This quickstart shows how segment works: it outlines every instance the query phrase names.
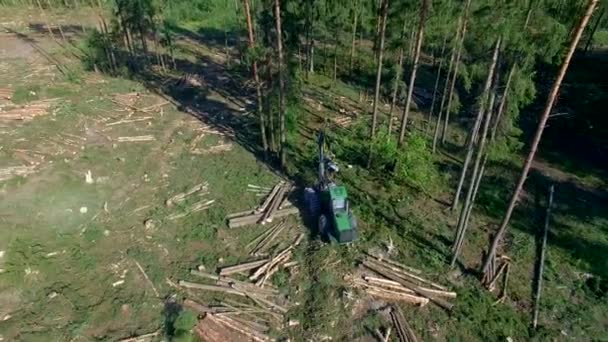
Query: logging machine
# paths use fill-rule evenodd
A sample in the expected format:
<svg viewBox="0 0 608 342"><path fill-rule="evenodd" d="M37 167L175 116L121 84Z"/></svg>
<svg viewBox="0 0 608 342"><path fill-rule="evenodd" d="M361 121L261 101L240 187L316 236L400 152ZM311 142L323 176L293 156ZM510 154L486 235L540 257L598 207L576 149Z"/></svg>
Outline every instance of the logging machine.
<svg viewBox="0 0 608 342"><path fill-rule="evenodd" d="M321 237L330 241L342 244L353 242L357 236L357 226L356 219L351 210L346 187L334 184L333 177L339 170L338 166L325 156L324 149L325 149L326 139L324 131L320 131L317 140L319 152L318 179L318 183L313 187L306 188L304 192L304 200L309 214L313 223L316 219L319 235L320 233Z"/></svg>

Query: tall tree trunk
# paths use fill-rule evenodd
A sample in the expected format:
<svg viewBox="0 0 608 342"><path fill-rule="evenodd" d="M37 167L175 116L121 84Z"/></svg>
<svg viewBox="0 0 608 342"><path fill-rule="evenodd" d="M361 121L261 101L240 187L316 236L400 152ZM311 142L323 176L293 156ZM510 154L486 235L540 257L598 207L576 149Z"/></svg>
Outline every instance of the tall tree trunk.
<svg viewBox="0 0 608 342"><path fill-rule="evenodd" d="M443 111L446 100L448 93L450 76L453 70L456 52L456 46L459 40L459 36L461 31L462 17L458 21L458 27L457 25L456 35L452 44L452 48L450 60L449 64L448 69L444 83L444 88L438 114L433 137L432 149L432 153L435 153L439 135L440 130Z"/></svg>
<svg viewBox="0 0 608 342"><path fill-rule="evenodd" d="M275 120L273 110L270 101L270 94L271 89L273 89L275 81L274 80L272 70L272 59L270 55L267 55L265 61L267 76L268 83L266 91L264 95L267 110L268 124L268 129L269 145L270 151L274 152L274 153L278 152L277 145Z"/></svg>
<svg viewBox="0 0 608 342"><path fill-rule="evenodd" d="M494 88L489 102L486 108L486 112L484 124L478 147L470 183L467 192L464 205L461 210L457 226L457 232L453 247L453 256L450 264L452 268L457 261L465 236L470 216L474 203L477 191L476 191L481 181L482 176L481 167L485 154L485 147L492 116L495 98L495 91L498 78L496 75L494 83ZM497 48L498 50L501 40L500 37L497 41Z"/></svg>
<svg viewBox="0 0 608 342"><path fill-rule="evenodd" d="M394 81L393 85L393 89L389 113L388 126L388 130L387 135L389 141L392 135L393 119L393 113L396 102L398 92L399 88L399 82L401 78L402 74L404 55L404 50L403 41L405 36L406 30L406 23L405 19L403 25L400 40L401 43L399 47L398 58L398 63Z"/></svg>
<svg viewBox="0 0 608 342"><path fill-rule="evenodd" d="M57 26L60 33L60 35L62 39L63 43L67 43L67 40L63 31L61 24L58 22L57 21ZM47 3L49 7L49 9L52 9L52 5L50 1L51 0L47 0Z"/></svg>
<svg viewBox="0 0 608 342"><path fill-rule="evenodd" d="M404 140L408 117L409 115L413 92L415 87L415 83L421 50L424 34L424 28L428 6L428 0L422 0L420 10L420 18L417 35L416 36L416 42L412 69L408 86L408 92L403 112L399 137L398 144L402 145Z"/></svg>
<svg viewBox="0 0 608 342"><path fill-rule="evenodd" d="M337 60L338 46L339 42L337 39L335 42L334 49L333 68L333 80L334 84L336 83L337 79L337 68L338 70L337 64ZM337 33L336 36L337 38Z"/></svg>
<svg viewBox="0 0 608 342"><path fill-rule="evenodd" d="M74 9L78 11L79 13L80 9L80 6L77 0L73 0ZM83 22L80 23L81 30L83 34L86 34L86 30Z"/></svg>
<svg viewBox="0 0 608 342"><path fill-rule="evenodd" d="M112 40L108 31L107 25L104 18L100 15L100 31L102 32L105 43L104 49L107 57L110 64L111 71L114 73L117 69L117 63L114 51L114 48Z"/></svg>
<svg viewBox="0 0 608 342"><path fill-rule="evenodd" d="M530 151L526 159L520 176L500 226L492 241L489 249L482 266L481 271L486 277L490 263L495 256L499 244L506 230L515 207L519 198L534 158L550 113L556 100L562 82L568 69L570 62L578 44L591 16L599 1L600 0L590 0L585 14L576 28L566 56L564 60L549 94L545 108L542 114L536 131L531 144Z"/></svg>
<svg viewBox="0 0 608 342"><path fill-rule="evenodd" d="M514 74L516 69L516 64L514 63L509 72L505 86L499 105L492 129L492 136L496 136L497 129L500 124L500 121L504 112L508 98L510 85Z"/></svg>
<svg viewBox="0 0 608 342"><path fill-rule="evenodd" d="M588 50L591 45L594 36L605 13L605 10L602 10L602 11L598 17L590 33L584 48L584 53L587 54Z"/></svg>
<svg viewBox="0 0 608 342"><path fill-rule="evenodd" d="M445 113L445 118L442 132L441 139L442 144L445 144L449 122L449 119L454 92L456 80L458 75L458 72L462 50L467 29L469 11L471 0L467 0L467 2L465 6L463 19L462 28L460 36L460 40L458 44L456 57L455 58L454 70L451 81L446 110Z"/></svg>
<svg viewBox="0 0 608 342"><path fill-rule="evenodd" d="M280 129L279 127L280 135L280 158L281 166L284 170L286 166L286 143L285 120L285 95L283 71L283 53L282 34L281 17L280 0L275 0L275 16L277 36L277 51L278 57L277 61L278 67L279 89L279 121Z"/></svg>
<svg viewBox="0 0 608 342"><path fill-rule="evenodd" d="M389 0L382 0L381 9L381 13L379 35L378 39L379 43L377 55L377 63L376 78L374 98L372 113L372 123L370 133L370 141L373 141L376 131L377 120L378 110L378 106L380 98L380 93L381 79L383 63L383 53L385 40L386 22L388 12ZM371 147L368 160L368 168L371 164Z"/></svg>
<svg viewBox="0 0 608 342"><path fill-rule="evenodd" d="M447 35L446 35L443 42L439 58L440 58L434 89L433 94L431 106L428 116L426 130L428 133L431 127L432 115L433 115L437 97L441 75L441 73L444 61L444 55L447 43Z"/></svg>
<svg viewBox="0 0 608 342"><path fill-rule="evenodd" d="M503 114L506 108L506 105L508 100L510 87L514 74L517 69L517 62L514 62L508 74L507 79L497 112L492 129L492 139L495 136ZM533 10L533 6L534 2L530 1L528 10L524 24L523 30L526 31L530 21Z"/></svg>
<svg viewBox="0 0 608 342"><path fill-rule="evenodd" d="M551 210L553 205L554 189L554 185L552 184L549 189L547 205L541 239L540 240L540 252L538 258L538 263L536 267L534 297L533 323L532 324L533 329L537 329L539 313L541 293L542 291L542 283L544 267L549 226L551 219Z"/></svg>
<svg viewBox="0 0 608 342"><path fill-rule="evenodd" d="M467 151L454 198L451 208L453 210L458 207L459 200L464 182L473 153L474 149L475 139L474 138L479 130L491 85L496 67L500 45L500 38L496 44L486 80L483 91L480 97L479 109L476 118L475 122L471 130L471 138L468 142L467 147Z"/></svg>
<svg viewBox="0 0 608 342"><path fill-rule="evenodd" d="M414 55L415 47L416 31L413 31L412 29L408 42L408 48L407 57L408 63L411 63L412 60Z"/></svg>
<svg viewBox="0 0 608 342"><path fill-rule="evenodd" d="M309 73L313 74L314 72L314 56L315 46L314 37L311 37L309 48Z"/></svg>
<svg viewBox="0 0 608 342"><path fill-rule="evenodd" d="M356 52L356 37L358 22L358 1L355 2L354 11L353 25L352 38L350 56L349 66L349 70L353 70L355 54Z"/></svg>
<svg viewBox="0 0 608 342"><path fill-rule="evenodd" d="M40 2L40 0L36 0L36 2L42 14L45 21L45 24L47 28L47 30L51 38L56 42L56 40L51 27L50 24L50 23L45 11L42 6Z"/></svg>
<svg viewBox="0 0 608 342"><path fill-rule="evenodd" d="M140 27L139 30L140 41L142 45L142 49L147 61L147 56L149 52L146 39L146 33L143 27Z"/></svg>
<svg viewBox="0 0 608 342"><path fill-rule="evenodd" d="M262 146L265 160L268 156L268 143L267 139L263 106L263 101L261 89L261 84L258 73L257 61L254 59L252 62L252 75L254 79L256 90L257 109L259 118L260 131L262 140ZM244 6L246 17L248 36L249 48L252 49L255 47L255 37L254 33L249 0L244 0Z"/></svg>

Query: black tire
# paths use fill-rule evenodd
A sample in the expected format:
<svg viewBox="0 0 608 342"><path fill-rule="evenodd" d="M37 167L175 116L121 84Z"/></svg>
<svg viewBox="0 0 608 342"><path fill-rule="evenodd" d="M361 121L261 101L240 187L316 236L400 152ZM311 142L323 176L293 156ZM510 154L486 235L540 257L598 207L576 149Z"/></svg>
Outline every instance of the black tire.
<svg viewBox="0 0 608 342"><path fill-rule="evenodd" d="M329 238L329 223L326 215L320 215L318 221L318 230L319 234L322 238L327 239Z"/></svg>

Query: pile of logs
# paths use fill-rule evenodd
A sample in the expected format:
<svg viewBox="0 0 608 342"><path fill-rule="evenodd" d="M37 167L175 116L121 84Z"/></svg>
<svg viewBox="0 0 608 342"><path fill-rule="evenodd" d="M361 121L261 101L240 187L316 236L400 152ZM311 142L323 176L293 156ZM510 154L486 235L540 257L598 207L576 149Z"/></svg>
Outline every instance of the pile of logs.
<svg viewBox="0 0 608 342"><path fill-rule="evenodd" d="M333 122L338 126L344 128L348 127L352 125L353 121L352 117L344 116L342 117L337 117L332 119Z"/></svg>
<svg viewBox="0 0 608 342"><path fill-rule="evenodd" d="M483 285L490 291L494 291L497 285L501 279L502 283L500 287L500 291L498 299L498 303L504 301L507 295L507 291L510 269L511 259L505 255L493 256L489 269L482 280Z"/></svg>
<svg viewBox="0 0 608 342"><path fill-rule="evenodd" d="M10 101L13 95L13 90L9 88L0 88L0 100L8 100Z"/></svg>
<svg viewBox="0 0 608 342"><path fill-rule="evenodd" d="M249 299L251 304L235 301L225 298L217 305L204 305L190 299L185 299L184 306L199 314L200 319L194 330L203 340L214 342L249 340L258 341L273 341L267 334L273 326L278 327L284 323L284 316L287 312L286 302L277 289L268 282L269 278L279 269L293 267L296 263L290 261L294 249L302 240L305 234L300 234L293 243L273 256L264 259L252 260L236 265L220 267L217 274L207 273L201 265L198 270L190 270L191 275L207 280L206 284L180 280L177 284L183 288L213 292L218 292L243 298ZM244 280L237 280L233 275L249 276Z"/></svg>
<svg viewBox="0 0 608 342"><path fill-rule="evenodd" d="M253 256L259 256L267 254L267 251L271 249L276 243L277 237L283 233L289 231L289 227L285 221L282 221L275 225L270 227L247 244L245 248L251 248L249 254Z"/></svg>
<svg viewBox="0 0 608 342"><path fill-rule="evenodd" d="M22 176L24 177L35 172L35 166L11 166L13 167L8 167L0 169L0 181L2 181L10 179L17 176Z"/></svg>
<svg viewBox="0 0 608 342"><path fill-rule="evenodd" d="M35 101L22 106L12 108L5 111L0 111L0 120L13 121L32 121L35 117L45 115L48 113L50 107L56 103L58 99L48 99L46 100Z"/></svg>
<svg viewBox="0 0 608 342"><path fill-rule="evenodd" d="M164 100L148 106L146 107L138 107L134 105L145 96L138 92L132 92L130 93L117 93L112 95L113 99L111 101L116 104L122 107L129 113L127 117L129 117L136 112L145 113L149 114L160 110L162 115L162 107L170 103ZM147 97L157 98L154 94Z"/></svg>
<svg viewBox="0 0 608 342"><path fill-rule="evenodd" d="M255 209L232 214L227 216L228 226L231 228L239 227L258 223L261 224L272 222L274 218L279 218L298 213L298 209L293 207L292 203L288 200L288 196L291 191L292 186L283 181L281 181L273 187L261 205Z"/></svg>
<svg viewBox="0 0 608 342"><path fill-rule="evenodd" d="M398 306L393 305L390 309L390 314L391 320L395 328L398 337L401 342L418 342L418 339L415 334L413 330L409 325L405 319L401 311Z"/></svg>
<svg viewBox="0 0 608 342"><path fill-rule="evenodd" d="M154 141L155 137L151 135L144 135L142 136L126 136L118 137L117 140L119 142L145 142Z"/></svg>
<svg viewBox="0 0 608 342"><path fill-rule="evenodd" d="M187 198L194 196L202 197L209 194L208 187L208 183L204 182L196 185L184 192L176 194L165 201L165 205L168 207L172 207L178 204L185 202ZM215 201L214 199L210 200L205 199L201 199L201 200L193 204L188 208L182 211L173 214L166 217L170 220L175 220L189 215L193 213L202 211L207 209L211 207Z"/></svg>
<svg viewBox="0 0 608 342"><path fill-rule="evenodd" d="M365 269L372 272L375 276L364 274L357 276L348 276L347 279L356 287L361 288L371 296L381 298L385 300L394 300L423 306L431 302L447 310L451 310L453 306L446 298L455 298L457 294L450 291L445 287L420 277L421 271L409 267L389 259L368 255L363 259L362 264Z"/></svg>

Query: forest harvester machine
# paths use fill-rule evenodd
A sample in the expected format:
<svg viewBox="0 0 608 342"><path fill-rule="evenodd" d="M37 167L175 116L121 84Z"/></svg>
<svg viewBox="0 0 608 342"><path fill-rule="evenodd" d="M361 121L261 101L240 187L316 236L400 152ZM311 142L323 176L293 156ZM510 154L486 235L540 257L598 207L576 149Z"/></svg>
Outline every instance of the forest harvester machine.
<svg viewBox="0 0 608 342"><path fill-rule="evenodd" d="M313 187L309 187L304 190L304 201L311 221L317 223L318 232L322 238L332 242L343 244L349 243L355 241L357 237L357 224L356 219L352 212L350 205L346 187L342 185L335 184L333 177L339 170L338 166L325 155L326 136L323 130L320 130L317 141L319 150L318 183Z"/></svg>

